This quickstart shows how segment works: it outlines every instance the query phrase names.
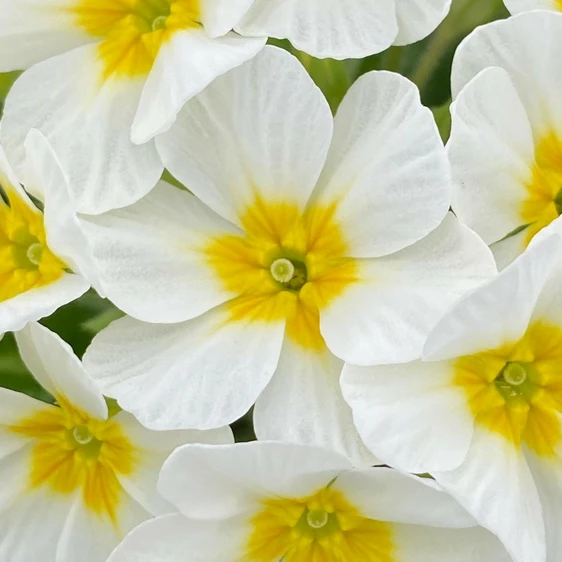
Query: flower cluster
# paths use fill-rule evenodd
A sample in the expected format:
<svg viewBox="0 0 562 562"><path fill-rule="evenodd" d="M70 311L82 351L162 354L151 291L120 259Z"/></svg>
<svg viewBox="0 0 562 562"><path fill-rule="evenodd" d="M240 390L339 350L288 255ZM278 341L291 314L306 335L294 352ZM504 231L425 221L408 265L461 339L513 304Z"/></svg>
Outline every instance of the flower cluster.
<svg viewBox="0 0 562 562"><path fill-rule="evenodd" d="M20 358L42 388L45 401L0 387L0 562L562 562L562 197L562 0L505 0L511 16L474 29L457 47L452 68L451 134L445 147L432 111L423 105L415 83L387 69L364 72L348 89L335 114L303 61L357 59L421 40L436 30L452 6L448 0L0 0L0 72L23 70L6 97L0 129L0 334L13 332ZM82 359L54 332L38 322L90 291L111 302L121 317L96 332ZM251 412L256 441L236 444L229 425Z"/></svg>

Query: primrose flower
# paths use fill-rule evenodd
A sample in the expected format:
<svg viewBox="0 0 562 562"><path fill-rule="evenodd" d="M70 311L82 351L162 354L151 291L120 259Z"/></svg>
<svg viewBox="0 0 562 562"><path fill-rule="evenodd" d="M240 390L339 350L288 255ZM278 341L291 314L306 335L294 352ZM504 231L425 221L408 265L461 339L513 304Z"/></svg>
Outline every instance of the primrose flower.
<svg viewBox="0 0 562 562"><path fill-rule="evenodd" d="M251 562L423 562L507 562L508 557L498 540L475 523L457 503L430 480L407 476L387 468L373 468L354 470L347 459L329 450L274 442L255 442L221 447L188 445L176 450L164 465L159 481L160 493L176 506L180 513L160 517L136 528L113 553L107 562L180 562L188 551L192 561Z"/></svg>
<svg viewBox="0 0 562 562"><path fill-rule="evenodd" d="M251 4L250 0L0 0L0 72L17 69L27 69L14 85L6 101L2 126L1 139L10 160L19 174L24 160L22 145L27 133L32 127L41 130L53 145L68 175L78 210L87 213L99 213L134 202L145 195L156 183L164 170L151 138L169 128L183 104L221 74L254 56L266 42L264 38L244 38L229 32Z"/></svg>
<svg viewBox="0 0 562 562"><path fill-rule="evenodd" d="M0 495L0 559L7 561L36 562L103 562L128 531L144 520L173 510L172 506L158 495L156 489L157 478L161 465L176 446L190 442L225 443L233 442L229 428L205 432L189 431L153 432L144 428L128 413L109 414L106 402L68 345L55 334L34 322L15 335L22 358L40 384L56 399L56 405L48 404L6 389L0 389L0 474L2 478L2 491Z"/></svg>
<svg viewBox="0 0 562 562"><path fill-rule="evenodd" d="M560 515L562 508L562 319L562 238L552 233L537 240L496 278L463 298L446 314L431 333L425 347L423 360L393 366L357 367L346 365L342 378L343 394L353 409L355 422L366 444L385 462L404 471L429 472L484 526L498 535L516 562L553 562L561 559Z"/></svg>
<svg viewBox="0 0 562 562"><path fill-rule="evenodd" d="M242 35L258 37L265 36L289 39L296 48L319 58L329 57L337 59L360 58L380 52L393 45L405 45L421 40L437 28L450 10L451 0L366 0L354 0L345 4L338 0L315 0L304 2L297 0L256 0L236 28Z"/></svg>
<svg viewBox="0 0 562 562"><path fill-rule="evenodd" d="M453 172L454 187L453 208L459 219L479 233L492 248L500 267L505 266L523 251L535 234L555 220L562 213L562 114L559 96L562 72L557 56L547 54L562 52L562 15L544 11L523 14L478 28L459 47L454 60L452 79L455 100L452 107L452 129L448 150Z"/></svg>
<svg viewBox="0 0 562 562"><path fill-rule="evenodd" d="M39 132L32 131L25 142L26 160L26 188L39 194L44 206L43 212L35 205L21 186L10 166L2 149L0 148L0 254L0 333L19 330L28 323L49 315L63 305L81 296L91 286L86 278L96 285L96 275L89 259L89 249L73 210L66 180L59 163L51 148Z"/></svg>
<svg viewBox="0 0 562 562"><path fill-rule="evenodd" d="M450 184L445 153L430 112L421 105L415 85L398 75L384 72L368 74L353 87L339 110L332 139L333 118L325 99L294 56L269 46L256 58L224 76L188 104L171 131L157 140L166 167L196 195L162 183L133 207L82 220L107 294L129 316L114 323L96 337L84 360L106 394L115 398L150 428L211 428L229 423L243 415L257 399L254 424L259 438L329 445L358 461L373 460L361 444L338 386L343 359L362 364L418 358L430 327L458 296L494 274L493 257L483 242L448 213Z"/></svg>

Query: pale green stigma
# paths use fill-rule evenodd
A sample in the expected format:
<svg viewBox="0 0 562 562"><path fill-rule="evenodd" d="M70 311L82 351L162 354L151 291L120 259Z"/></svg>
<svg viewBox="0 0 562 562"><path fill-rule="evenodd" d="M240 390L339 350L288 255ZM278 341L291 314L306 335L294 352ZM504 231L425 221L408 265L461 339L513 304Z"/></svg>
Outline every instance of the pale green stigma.
<svg viewBox="0 0 562 562"><path fill-rule="evenodd" d="M527 377L527 372L524 366L516 362L507 364L503 371L503 376L505 381L509 384L513 386L518 386L522 384L526 381Z"/></svg>
<svg viewBox="0 0 562 562"><path fill-rule="evenodd" d="M152 30L155 31L163 29L165 30L168 17L166 16L160 16L153 20L152 25Z"/></svg>
<svg viewBox="0 0 562 562"><path fill-rule="evenodd" d="M314 529L318 529L322 528L326 526L329 520L329 515L327 511L320 509L315 509L317 510L312 510L307 513L306 518L307 522L310 527Z"/></svg>
<svg viewBox="0 0 562 562"><path fill-rule="evenodd" d="M26 255L29 261L32 264L37 266L40 265L42 257L45 247L42 243L34 243L29 246L27 250Z"/></svg>
<svg viewBox="0 0 562 562"><path fill-rule="evenodd" d="M78 425L73 428L72 435L75 441L80 445L87 445L93 441L94 437L86 426L82 425Z"/></svg>
<svg viewBox="0 0 562 562"><path fill-rule="evenodd" d="M274 261L270 267L270 271L272 276L277 282L282 283L287 283L292 280L295 273L295 268L293 264L289 259L281 258Z"/></svg>

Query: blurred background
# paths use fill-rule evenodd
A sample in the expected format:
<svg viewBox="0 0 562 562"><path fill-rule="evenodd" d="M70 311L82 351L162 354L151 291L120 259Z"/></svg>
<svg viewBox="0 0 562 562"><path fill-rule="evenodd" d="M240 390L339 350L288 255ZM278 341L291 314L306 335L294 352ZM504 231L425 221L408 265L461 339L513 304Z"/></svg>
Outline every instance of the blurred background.
<svg viewBox="0 0 562 562"><path fill-rule="evenodd" d="M392 47L383 53L359 60L337 61L328 59L320 60L292 49L289 43L282 41L270 41L292 52L298 57L326 96L334 113L352 83L361 75L372 70L388 70L397 72L409 78L418 85L423 103L432 110L444 141L448 138L450 127L450 71L455 49L465 36L477 26L509 16L501 0L453 0L451 12L437 30L423 41L404 47ZM80 299L60 309L56 313L41 322L73 346L77 355L81 357L94 336L122 313L106 300L99 297L94 291L90 291ZM0 343L0 386L23 392L41 400L50 401L51 397L39 386L20 360L13 336L7 333ZM233 425L237 440L242 441L254 439L250 413ZM0 110L12 84L19 75L18 71L0 75ZM178 184L169 174L165 173L165 179Z"/></svg>

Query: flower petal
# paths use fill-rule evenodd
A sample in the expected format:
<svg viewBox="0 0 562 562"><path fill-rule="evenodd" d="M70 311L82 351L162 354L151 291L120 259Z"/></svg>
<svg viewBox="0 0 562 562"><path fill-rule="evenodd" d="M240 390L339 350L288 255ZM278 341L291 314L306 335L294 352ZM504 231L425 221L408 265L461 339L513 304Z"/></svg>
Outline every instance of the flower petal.
<svg viewBox="0 0 562 562"><path fill-rule="evenodd" d="M473 434L473 419L461 389L453 385L454 370L448 362L428 363L416 361L404 364L369 367L357 367L346 364L342 374L342 385L343 395L352 408L354 421L366 445L384 462L406 472L421 473L437 470L448 470L458 467L465 457Z"/></svg>
<svg viewBox="0 0 562 562"><path fill-rule="evenodd" d="M418 358L428 333L448 307L461 295L492 276L495 271L492 255L480 238L466 227L462 226L452 214L448 214L442 224L424 239L401 251L385 257L360 261L359 280L320 312L321 331L330 350L337 356L352 364L362 365L405 362Z"/></svg>
<svg viewBox="0 0 562 562"><path fill-rule="evenodd" d="M393 45L407 45L418 41L426 37L436 29L449 12L451 5L451 0L396 0L396 7L399 30L398 35L394 41Z"/></svg>
<svg viewBox="0 0 562 562"><path fill-rule="evenodd" d="M187 552L190 562L227 562L240 560L244 552L248 524L244 518L235 518L225 521L197 521L188 519L178 514L171 514L146 522L131 532L112 554L107 562L185 562Z"/></svg>
<svg viewBox="0 0 562 562"><path fill-rule="evenodd" d="M68 6L69 0L0 0L0 72L25 69L37 63L95 40L95 38L87 35L75 22L75 17L70 10L65 10Z"/></svg>
<svg viewBox="0 0 562 562"><path fill-rule="evenodd" d="M509 441L482 428L476 428L472 444L465 461L458 469L450 472L433 472L435 479L473 515L478 522L498 536L516 562L545 562L545 533L539 498L531 473L522 452Z"/></svg>
<svg viewBox="0 0 562 562"><path fill-rule="evenodd" d="M227 308L219 307L192 321L168 325L142 323L131 318L119 319L95 337L84 358L87 371L99 384L106 395L116 398L122 408L134 414L143 425L152 429L209 429L223 426L234 421L246 413L267 384L276 368L283 340L284 322L231 322Z"/></svg>
<svg viewBox="0 0 562 562"><path fill-rule="evenodd" d="M441 319L428 337L424 350L424 359L435 361L477 353L487 349L495 349L508 342L517 341L526 331L534 309L541 292L562 251L562 241L558 235L554 234L533 245L498 276L485 285L461 298Z"/></svg>
<svg viewBox="0 0 562 562"><path fill-rule="evenodd" d="M397 74L386 72L371 72L358 80L349 91L338 110L335 122L334 137L323 174L312 200L330 204L337 202L336 218L341 225L349 248L349 255L355 257L375 257L389 254L420 240L440 224L449 209L451 193L450 172L444 148L431 112L421 104L417 87L410 81Z"/></svg>
<svg viewBox="0 0 562 562"><path fill-rule="evenodd" d="M534 132L541 134L562 128L562 108L559 102L559 93L562 89L562 75L557 66L557 56L553 54L562 52L562 14L543 11L522 14L477 28L461 43L456 52L452 72L452 83L453 97L457 96L461 88L483 69L492 66L499 66L507 71L525 108Z"/></svg>
<svg viewBox="0 0 562 562"><path fill-rule="evenodd" d="M81 217L82 227L87 236L104 293L122 310L140 320L151 322L178 322L197 317L235 296L224 289L202 250L214 236L237 235L239 230L211 211L195 197L164 182L160 182L148 195L133 205L98 216Z"/></svg>
<svg viewBox="0 0 562 562"><path fill-rule="evenodd" d="M90 284L81 276L72 274L64 273L58 280L47 285L24 292L13 298L0 303L0 333L20 330L30 322L37 321L50 315L62 306L80 297L90 288Z"/></svg>
<svg viewBox="0 0 562 562"><path fill-rule="evenodd" d="M163 44L145 84L132 128L131 137L134 143L141 144L168 130L176 119L178 113L187 101L199 93L217 77L247 61L256 55L265 46L265 39L242 38L234 33L220 38L211 38L200 28L188 30L175 33L170 40Z"/></svg>
<svg viewBox="0 0 562 562"><path fill-rule="evenodd" d="M326 349L318 351L304 348L286 338L277 369L271 381L257 401L254 410L254 429L259 440L275 440L321 446L334 450L348 457L355 465L370 466L376 463L376 459L369 453L360 438L354 425L350 409L343 399L339 385L339 381L343 363Z"/></svg>
<svg viewBox="0 0 562 562"><path fill-rule="evenodd" d="M305 4L297 0L285 0L281 2L272 2L268 0L256 0L236 29L245 36L266 36L278 38L288 38L297 50L303 51L318 58L332 58L337 59L360 58L383 51L391 45L398 32L395 10L395 2L391 0L349 0L344 4L337 0L310 0Z"/></svg>
<svg viewBox="0 0 562 562"><path fill-rule="evenodd" d="M489 244L496 242L523 224L521 213L522 204L529 195L525 185L532 180L532 171L535 155L533 134L524 108L508 75L503 69L490 68L481 72L462 89L452 107L452 131L447 147L453 173L454 194L453 199L453 209L460 220L472 228Z"/></svg>
<svg viewBox="0 0 562 562"><path fill-rule="evenodd" d="M259 505L260 500L271 496L292 497L303 497L327 485L343 470L352 468L350 462L338 453L325 449L288 443L257 441L222 446L202 445L188 445L178 448L165 463L160 476L159 492L186 516L198 519L222 519L243 514Z"/></svg>
<svg viewBox="0 0 562 562"><path fill-rule="evenodd" d="M52 145L68 177L78 211L91 214L97 214L133 203L147 193L156 183L162 174L163 168L153 143L137 146L130 141L130 130L144 83L142 79L103 79L103 66L98 57L96 45L88 45L35 65L16 81L6 101L0 137L10 160L19 174L24 170L24 141L30 129L37 128L44 134Z"/></svg>
<svg viewBox="0 0 562 562"><path fill-rule="evenodd" d="M106 419L108 414L107 405L101 393L85 371L81 362L74 353L71 347L56 334L37 323L32 323L15 335L21 356L25 364L41 385L57 399L65 398L75 407L95 418Z"/></svg>
<svg viewBox="0 0 562 562"><path fill-rule="evenodd" d="M274 47L267 47L251 61L219 78L196 98L188 102L170 131L157 139L158 150L167 168L198 197L215 211L231 222L240 224L239 215L259 196L267 201L296 203L304 207L316 183L324 163L332 132L332 116L327 102L299 61L287 52Z"/></svg>
<svg viewBox="0 0 562 562"><path fill-rule="evenodd" d="M223 36L228 32L232 30L253 3L254 0L202 0L201 5L201 20L206 33L212 38Z"/></svg>

